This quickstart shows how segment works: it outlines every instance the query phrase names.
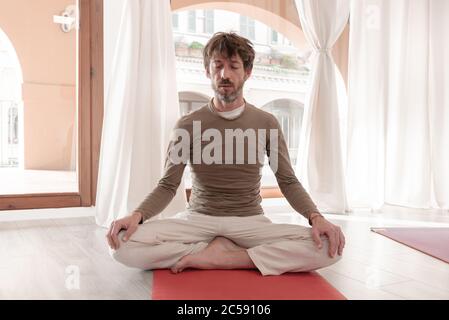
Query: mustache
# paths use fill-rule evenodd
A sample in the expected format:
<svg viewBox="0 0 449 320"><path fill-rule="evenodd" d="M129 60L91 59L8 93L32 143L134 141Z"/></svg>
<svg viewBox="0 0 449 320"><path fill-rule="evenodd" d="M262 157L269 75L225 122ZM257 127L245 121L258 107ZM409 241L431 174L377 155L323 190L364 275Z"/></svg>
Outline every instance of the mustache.
<svg viewBox="0 0 449 320"><path fill-rule="evenodd" d="M219 86L224 85L233 85L233 83L231 81L227 80L223 80L218 83Z"/></svg>

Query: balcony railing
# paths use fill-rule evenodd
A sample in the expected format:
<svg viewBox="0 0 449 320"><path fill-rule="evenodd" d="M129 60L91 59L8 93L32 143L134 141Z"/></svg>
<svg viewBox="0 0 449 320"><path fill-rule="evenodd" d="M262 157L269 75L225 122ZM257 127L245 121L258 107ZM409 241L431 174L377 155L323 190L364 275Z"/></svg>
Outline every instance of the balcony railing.
<svg viewBox="0 0 449 320"><path fill-rule="evenodd" d="M17 167L19 160L19 148L18 127L19 123L18 114L18 102L11 100L0 100L0 168L10 167Z"/></svg>

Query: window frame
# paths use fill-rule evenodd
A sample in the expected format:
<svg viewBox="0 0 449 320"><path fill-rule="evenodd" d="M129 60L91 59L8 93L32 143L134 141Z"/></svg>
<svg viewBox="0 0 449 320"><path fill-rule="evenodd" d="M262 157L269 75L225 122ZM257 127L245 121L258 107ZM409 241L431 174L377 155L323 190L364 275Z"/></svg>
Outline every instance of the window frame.
<svg viewBox="0 0 449 320"><path fill-rule="evenodd" d="M191 33L193 33L197 32L197 19L196 10L189 10L187 16L187 31ZM193 24L190 23L192 23L191 19L193 19Z"/></svg>
<svg viewBox="0 0 449 320"><path fill-rule="evenodd" d="M203 12L204 16L203 25L203 33L209 35L214 33L215 27L214 22L215 24L214 18L215 20L214 10L210 9L205 9ZM208 30L208 27L211 27L211 30Z"/></svg>
<svg viewBox="0 0 449 320"><path fill-rule="evenodd" d="M239 25L240 33L244 36L248 38L250 40L255 40L255 20L249 17L242 14L240 14Z"/></svg>
<svg viewBox="0 0 449 320"><path fill-rule="evenodd" d="M172 25L174 30L179 30L179 14L175 12L172 12ZM176 25L175 23L176 20Z"/></svg>
<svg viewBox="0 0 449 320"><path fill-rule="evenodd" d="M275 44L275 45L279 44L279 33L275 30L270 28L271 32L270 33L270 42L271 44ZM273 36L276 35L275 37Z"/></svg>

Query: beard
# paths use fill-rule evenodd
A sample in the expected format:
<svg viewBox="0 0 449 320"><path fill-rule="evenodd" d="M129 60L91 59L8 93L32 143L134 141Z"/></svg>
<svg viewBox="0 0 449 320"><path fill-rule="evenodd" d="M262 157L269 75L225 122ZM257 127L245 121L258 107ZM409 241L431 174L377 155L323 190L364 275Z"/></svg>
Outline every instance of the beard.
<svg viewBox="0 0 449 320"><path fill-rule="evenodd" d="M213 83L212 84L212 88L216 95L218 99L228 104L234 102L241 94L243 89L244 81L238 84L237 88L235 88L234 84L230 82L225 80L226 81L222 81L217 85ZM223 85L228 85L232 86L232 89L232 90L227 89L231 87L226 87L226 89L221 89L219 88ZM219 91L222 90L224 91Z"/></svg>

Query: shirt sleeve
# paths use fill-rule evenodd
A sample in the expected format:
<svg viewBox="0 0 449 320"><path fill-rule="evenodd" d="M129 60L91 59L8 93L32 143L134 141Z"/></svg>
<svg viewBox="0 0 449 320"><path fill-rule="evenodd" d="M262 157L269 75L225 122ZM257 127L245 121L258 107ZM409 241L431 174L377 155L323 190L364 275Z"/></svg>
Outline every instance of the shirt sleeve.
<svg viewBox="0 0 449 320"><path fill-rule="evenodd" d="M168 205L174 197L180 184L186 164L186 161L177 161L180 159L174 160L169 154L174 150L175 144L181 143L176 138L175 131L181 128L179 126L180 121L179 120L173 131L167 150L165 159L164 172L162 177L152 192L148 194L138 207L133 211L138 211L142 213L142 222L161 213Z"/></svg>
<svg viewBox="0 0 449 320"><path fill-rule="evenodd" d="M309 219L312 212L319 212L315 204L307 192L297 178L291 164L287 145L281 128L276 118L273 115L271 123L270 130L277 129L277 134L274 132L268 134L267 145L267 154L270 166L276 178L281 191L293 209L301 214L310 221Z"/></svg>

